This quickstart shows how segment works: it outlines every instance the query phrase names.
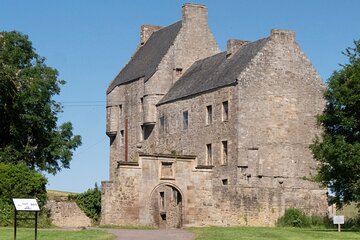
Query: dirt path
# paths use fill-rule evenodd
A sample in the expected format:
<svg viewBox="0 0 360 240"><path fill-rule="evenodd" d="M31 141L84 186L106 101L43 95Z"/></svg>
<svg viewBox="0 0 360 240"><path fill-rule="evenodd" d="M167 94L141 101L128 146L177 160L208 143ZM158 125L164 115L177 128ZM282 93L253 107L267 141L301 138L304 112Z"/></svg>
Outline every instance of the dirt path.
<svg viewBox="0 0 360 240"><path fill-rule="evenodd" d="M181 229L158 230L135 230L115 229L107 229L109 232L119 237L115 240L194 240L195 238L193 234L185 230Z"/></svg>

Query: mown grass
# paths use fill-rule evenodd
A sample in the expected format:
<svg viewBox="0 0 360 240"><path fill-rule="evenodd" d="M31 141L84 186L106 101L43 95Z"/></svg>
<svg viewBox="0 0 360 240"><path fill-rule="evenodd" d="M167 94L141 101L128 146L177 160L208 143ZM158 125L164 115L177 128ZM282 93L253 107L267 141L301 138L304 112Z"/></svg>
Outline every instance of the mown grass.
<svg viewBox="0 0 360 240"><path fill-rule="evenodd" d="M351 240L360 239L360 232L353 232L347 231L339 233L335 230L322 229L318 229L284 228L277 228L243 227L206 227L204 228L189 228L188 230L192 232L196 235L196 240L338 240Z"/></svg>
<svg viewBox="0 0 360 240"><path fill-rule="evenodd" d="M92 230L94 229L86 230L71 230L49 229L38 229L38 240L114 240L115 238L113 235L103 230ZM27 229L21 228L17 230L17 240L29 240L34 239L34 229ZM0 240L13 240L14 233L13 228L0 228Z"/></svg>

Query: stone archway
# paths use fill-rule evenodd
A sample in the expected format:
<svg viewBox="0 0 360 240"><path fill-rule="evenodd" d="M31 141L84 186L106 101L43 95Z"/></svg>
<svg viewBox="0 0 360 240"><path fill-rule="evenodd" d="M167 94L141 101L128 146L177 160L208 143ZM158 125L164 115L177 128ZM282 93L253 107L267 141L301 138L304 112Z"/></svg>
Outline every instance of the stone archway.
<svg viewBox="0 0 360 240"><path fill-rule="evenodd" d="M150 207L150 213L154 224L160 228L178 228L182 227L182 217L183 197L180 191L174 186L167 184L161 184L155 188L152 192L150 202L151 202Z"/></svg>

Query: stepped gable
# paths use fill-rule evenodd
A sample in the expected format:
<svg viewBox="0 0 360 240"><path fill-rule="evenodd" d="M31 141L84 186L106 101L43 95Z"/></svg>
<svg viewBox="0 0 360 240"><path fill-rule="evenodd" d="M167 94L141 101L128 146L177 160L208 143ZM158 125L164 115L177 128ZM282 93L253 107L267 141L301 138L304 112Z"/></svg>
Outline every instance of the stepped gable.
<svg viewBox="0 0 360 240"><path fill-rule="evenodd" d="M153 33L143 46L138 49L138 50L131 59L128 63L120 72L117 76L110 84L107 90L107 93L111 92L115 87L138 79L144 77L146 82L156 71L156 69L162 59L167 52L170 47L173 43L182 25L182 21L178 21L178 22L163 28Z"/></svg>
<svg viewBox="0 0 360 240"><path fill-rule="evenodd" d="M185 98L198 94L210 91L229 85L236 84L238 75L243 71L262 48L268 40L268 37L257 41L244 44L231 58L227 58L227 52L223 52L207 58L195 62L189 69L174 85L158 104L159 105Z"/></svg>

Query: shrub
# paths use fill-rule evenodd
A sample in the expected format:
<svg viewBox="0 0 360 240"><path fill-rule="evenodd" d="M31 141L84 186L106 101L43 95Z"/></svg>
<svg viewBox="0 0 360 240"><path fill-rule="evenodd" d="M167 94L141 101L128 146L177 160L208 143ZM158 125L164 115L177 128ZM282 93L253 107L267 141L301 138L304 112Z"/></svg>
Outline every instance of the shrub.
<svg viewBox="0 0 360 240"><path fill-rule="evenodd" d="M83 210L85 214L93 220L95 224L99 223L100 218L101 214L101 191L95 183L95 187L84 192L76 195L71 196L70 198L74 199L78 206Z"/></svg>
<svg viewBox="0 0 360 240"><path fill-rule="evenodd" d="M278 220L277 225L283 227L298 227L302 228L305 227L310 227L311 226L311 222L310 218L305 215L301 210L294 208L290 208L285 210L285 214L281 217Z"/></svg>

